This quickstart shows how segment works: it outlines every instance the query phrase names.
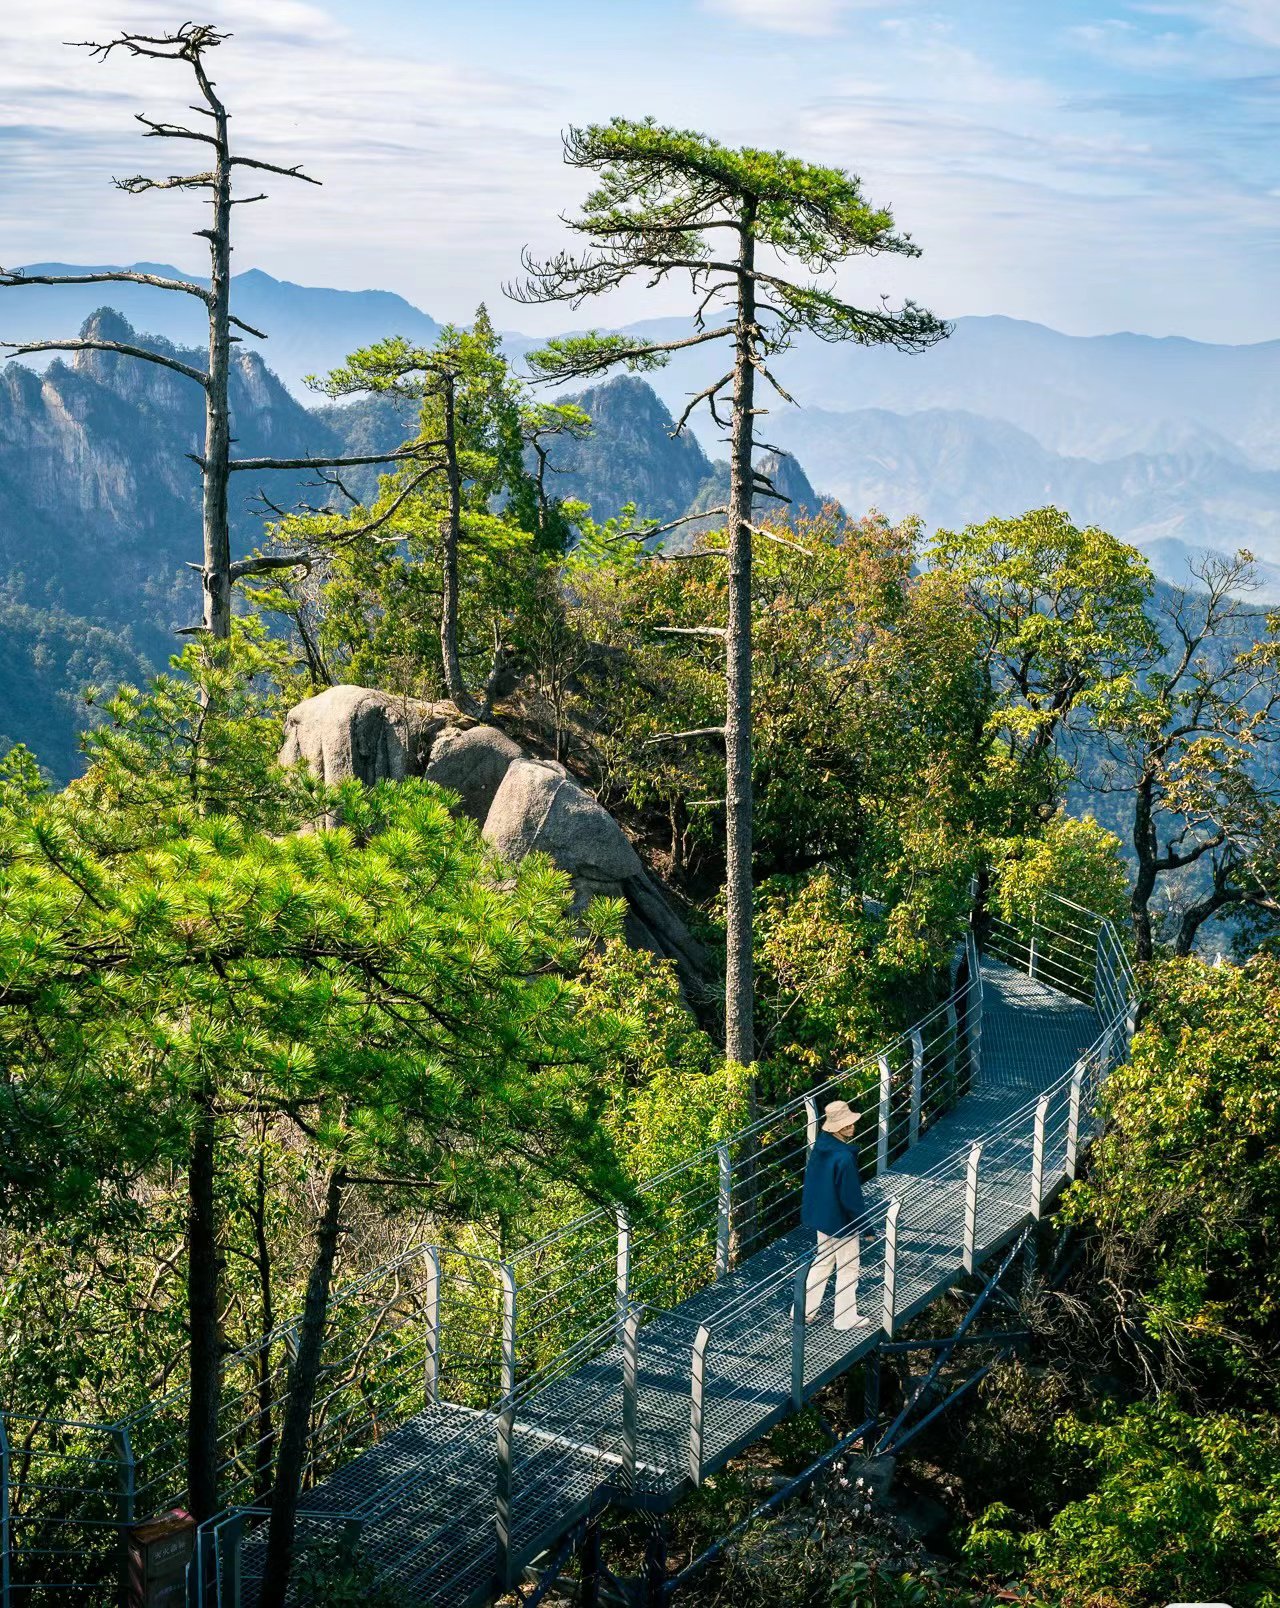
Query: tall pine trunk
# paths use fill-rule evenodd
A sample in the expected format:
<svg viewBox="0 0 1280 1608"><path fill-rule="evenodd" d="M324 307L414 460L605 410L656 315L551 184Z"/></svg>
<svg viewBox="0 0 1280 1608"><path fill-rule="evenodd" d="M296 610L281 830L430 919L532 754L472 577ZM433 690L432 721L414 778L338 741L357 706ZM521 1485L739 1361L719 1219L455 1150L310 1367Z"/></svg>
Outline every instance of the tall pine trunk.
<svg viewBox="0 0 1280 1608"><path fill-rule="evenodd" d="M340 1227L345 1174L338 1166L329 1175L323 1212L317 1231L317 1248L309 1276L296 1356L290 1370L287 1399L280 1435L262 1586L258 1608L283 1608L292 1564L297 1515L311 1414L315 1400L327 1312Z"/></svg>
<svg viewBox="0 0 1280 1608"><path fill-rule="evenodd" d="M728 520L729 577L728 620L726 640L726 949L725 1046L728 1059L746 1067L754 1062L752 921L753 917L752 849L751 619L754 403L756 303L753 277L755 200L743 200L739 248Z"/></svg>
<svg viewBox="0 0 1280 1608"><path fill-rule="evenodd" d="M442 562L443 577L440 634L444 680L448 696L462 709L470 707L460 665L458 642L459 582L458 552L461 534L461 477L456 438L456 392L453 377L447 376L444 386L446 468L448 485L448 510L444 536Z"/></svg>

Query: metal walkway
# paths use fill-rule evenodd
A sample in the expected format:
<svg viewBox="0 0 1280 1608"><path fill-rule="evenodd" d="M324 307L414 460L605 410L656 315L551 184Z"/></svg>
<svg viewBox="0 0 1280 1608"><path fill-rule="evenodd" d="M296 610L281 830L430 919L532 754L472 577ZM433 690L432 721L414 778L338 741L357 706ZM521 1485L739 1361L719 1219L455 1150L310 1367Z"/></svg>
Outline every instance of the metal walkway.
<svg viewBox="0 0 1280 1608"><path fill-rule="evenodd" d="M754 1219L775 1214L775 1173L790 1196L784 1218L794 1219L803 1154L812 1136L816 1099L804 1103L805 1139L780 1155L772 1119L763 1119L739 1158L719 1159L717 1277L670 1309L632 1301L620 1271L612 1335L588 1334L580 1358L515 1387L495 1410L435 1402L307 1493L302 1544L342 1529L382 1579L396 1583L406 1606L483 1603L604 1500L664 1508L747 1446L1015 1237L1074 1171L1099 1080L1124 1047L1126 1023L1093 977L1091 1004L1039 979L1047 974L1068 981L1043 932L1019 951L1011 931L1004 946L1009 958L1039 970L1036 979L1008 962L986 957L942 1013L941 1043L913 1029L911 1066L898 1069L879 1055L878 1146L884 1164L867 1185L858 1305L870 1323L842 1333L832 1327L830 1289L818 1323L796 1325L793 1298L813 1255L812 1235L792 1226L733 1262L733 1238L752 1244ZM248 1513L223 1525L224 1607L254 1604L261 1531L240 1538ZM891 1163L897 1082L905 1083L906 1147ZM929 1120L930 1068L934 1085L951 1078L949 1105ZM736 1221L729 1180L747 1174ZM1096 969L1105 940L1090 935ZM631 1251L623 1236L618 1267Z"/></svg>
<svg viewBox="0 0 1280 1608"><path fill-rule="evenodd" d="M297 1546L357 1549L371 1579L393 1588L405 1608L466 1608L493 1601L527 1566L610 1502L664 1510L1019 1236L1069 1177L1093 1131L1099 1083L1128 1051L1133 975L1113 929L1080 907L1057 898L1010 922L986 918L981 959L972 933L958 959L951 996L916 1025L824 1084L642 1184L634 1223L603 1209L575 1218L566 1202L558 1227L497 1259L481 1239L418 1246L333 1294L310 1439ZM183 1502L185 1392L180 1390L115 1425L84 1425L0 1416L0 1608L38 1608L107 1601L129 1523ZM219 1425L225 1510L200 1528L189 1596L196 1608L256 1608L268 1516L261 1506L296 1338L288 1325L226 1360ZM858 1304L868 1323L836 1332L830 1290L814 1325L793 1317L815 1245L798 1224L803 1167L828 1098L853 1104L865 1194Z"/></svg>

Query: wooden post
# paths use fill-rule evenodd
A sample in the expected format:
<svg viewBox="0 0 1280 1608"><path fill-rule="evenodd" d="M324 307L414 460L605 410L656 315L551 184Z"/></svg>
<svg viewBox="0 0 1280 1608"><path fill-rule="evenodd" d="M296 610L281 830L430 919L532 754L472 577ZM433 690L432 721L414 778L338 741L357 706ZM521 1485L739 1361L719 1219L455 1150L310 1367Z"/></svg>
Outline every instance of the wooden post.
<svg viewBox="0 0 1280 1608"><path fill-rule="evenodd" d="M805 1314L808 1275L815 1257L810 1256L803 1261L796 1273L793 1285L791 1383L791 1400L793 1408L798 1411L805 1403L804 1357L806 1325Z"/></svg>
<svg viewBox="0 0 1280 1608"><path fill-rule="evenodd" d="M969 1274L974 1271L976 1252L978 1175L982 1148L981 1142L976 1142L971 1147L967 1161L964 1224L963 1257L964 1270Z"/></svg>
<svg viewBox="0 0 1280 1608"><path fill-rule="evenodd" d="M1033 1143L1031 1182L1031 1214L1038 1221L1042 1215L1044 1175L1044 1159L1047 1117L1051 1097L1046 1093L1041 1096L1036 1109Z"/></svg>
<svg viewBox="0 0 1280 1608"><path fill-rule="evenodd" d="M1077 1175L1083 1068L1077 1067L1070 1084L1068 1124L1066 1146L1065 1169L1068 1179L1074 1179Z"/></svg>
<svg viewBox="0 0 1280 1608"><path fill-rule="evenodd" d="M1033 902L1031 910L1031 932L1029 948L1029 960L1028 975L1032 980L1036 980L1037 965L1038 961L1037 944L1038 918L1038 905Z"/></svg>
<svg viewBox="0 0 1280 1608"><path fill-rule="evenodd" d="M723 1143L717 1147L718 1165L718 1202L716 1260L716 1281L727 1275L731 1268L732 1260L731 1226L732 1222L732 1160L728 1146Z"/></svg>
<svg viewBox="0 0 1280 1608"><path fill-rule="evenodd" d="M515 1407L509 1401L497 1421L496 1460L495 1527L496 1554L495 1571L499 1590L505 1593L512 1584L512 1459Z"/></svg>
<svg viewBox="0 0 1280 1608"><path fill-rule="evenodd" d="M879 1095L877 1141L877 1174L884 1172L888 1166L891 1106L892 1074L888 1056L882 1055L878 1057L879 1075Z"/></svg>
<svg viewBox="0 0 1280 1608"><path fill-rule="evenodd" d="M621 1207L616 1210L617 1233L616 1252L615 1300L616 1330L617 1336L621 1341L630 1308L630 1273L631 1237L629 1221L626 1213Z"/></svg>
<svg viewBox="0 0 1280 1608"><path fill-rule="evenodd" d="M516 1365L517 1288L513 1270L509 1264L501 1264L500 1271L502 1290L502 1338L501 1393L505 1399L514 1394Z"/></svg>
<svg viewBox="0 0 1280 1608"><path fill-rule="evenodd" d="M701 1325L697 1332L691 1354L691 1391L689 1457L689 1475L696 1488L702 1484L703 1420L705 1381L705 1357L710 1338L710 1331L706 1325Z"/></svg>
<svg viewBox="0 0 1280 1608"><path fill-rule="evenodd" d="M924 1055L923 1039L921 1031L917 1028L913 1028L910 1033L912 1060L911 1098L909 1130L909 1142L911 1146L918 1142L920 1133L923 1089Z"/></svg>
<svg viewBox="0 0 1280 1608"><path fill-rule="evenodd" d="M424 1310L426 1332L424 1360L424 1399L426 1406L431 1407L439 1404L441 1326L440 1307L441 1263L437 1249L431 1246L423 1253L427 1271Z"/></svg>
<svg viewBox="0 0 1280 1608"><path fill-rule="evenodd" d="M896 1197L890 1200L885 1223L884 1246L884 1270L882 1326L885 1336L892 1339L895 1319L894 1315L896 1291L897 1228L901 1202Z"/></svg>
<svg viewBox="0 0 1280 1608"><path fill-rule="evenodd" d="M632 1306L627 1312L623 1327L622 1424L622 1483L625 1490L634 1490L636 1457L637 1427L638 1335L639 1310Z"/></svg>

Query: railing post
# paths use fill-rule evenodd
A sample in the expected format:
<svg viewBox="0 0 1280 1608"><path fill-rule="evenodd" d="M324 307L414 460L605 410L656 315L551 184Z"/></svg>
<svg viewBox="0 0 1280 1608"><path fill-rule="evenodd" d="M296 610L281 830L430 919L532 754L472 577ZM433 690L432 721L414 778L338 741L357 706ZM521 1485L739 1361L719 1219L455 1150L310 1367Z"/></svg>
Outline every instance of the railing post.
<svg viewBox="0 0 1280 1608"><path fill-rule="evenodd" d="M702 1482L703 1436L703 1421L705 1382L705 1357L710 1338L710 1331L706 1325L700 1325L694 1341L691 1354L691 1384L689 1452L689 1475L695 1487L700 1486Z"/></svg>
<svg viewBox="0 0 1280 1608"><path fill-rule="evenodd" d="M617 1234L616 1251L615 1306L617 1336L621 1341L630 1308L631 1266L631 1236L628 1216L622 1208L616 1210ZM717 1257L717 1273L719 1270L719 1261Z"/></svg>
<svg viewBox="0 0 1280 1608"><path fill-rule="evenodd" d="M958 1065L959 1043L958 1014L954 1003L949 1001L946 1007L947 1041L946 1063L947 1069L947 1109L951 1108L958 1096Z"/></svg>
<svg viewBox="0 0 1280 1608"><path fill-rule="evenodd" d="M117 1540L120 1601L126 1608L130 1597L128 1531L136 1517L136 1464L128 1424L122 1423L113 1427L110 1433L116 1448L118 1461L118 1493L117 1497L118 1529Z"/></svg>
<svg viewBox="0 0 1280 1608"><path fill-rule="evenodd" d="M246 1519L243 1513L235 1512L217 1529L217 1541L219 1588L219 1608L242 1608L242 1559L241 1548Z"/></svg>
<svg viewBox="0 0 1280 1608"><path fill-rule="evenodd" d="M815 1257L809 1255L796 1270L793 1286L791 1369L791 1401L793 1408L797 1411L803 1407L805 1394L804 1359L806 1324L805 1312L806 1308L808 1275Z"/></svg>
<svg viewBox="0 0 1280 1608"><path fill-rule="evenodd" d="M1065 1165L1066 1176L1073 1180L1077 1174L1083 1073L1083 1068L1077 1066L1070 1085Z"/></svg>
<svg viewBox="0 0 1280 1608"><path fill-rule="evenodd" d="M910 1032L912 1063L911 1098L909 1128L909 1143L913 1145L918 1142L920 1133L923 1089L924 1056L923 1037L919 1028L913 1028Z"/></svg>
<svg viewBox="0 0 1280 1608"><path fill-rule="evenodd" d="M1104 936L1104 928L1100 923L1095 940L1095 970L1093 986L1093 998L1095 1013L1101 1021L1104 1015L1102 999Z"/></svg>
<svg viewBox="0 0 1280 1608"><path fill-rule="evenodd" d="M623 1326L622 1423L622 1481L625 1491L634 1490L635 1478L637 1433L638 1332L639 1308L631 1307L627 1312Z"/></svg>
<svg viewBox="0 0 1280 1608"><path fill-rule="evenodd" d="M967 1161L964 1222L963 1257L963 1267L968 1274L974 1271L976 1253L978 1176L982 1147L981 1142L976 1142L971 1147Z"/></svg>
<svg viewBox="0 0 1280 1608"><path fill-rule="evenodd" d="M980 966L980 956L976 940L971 931L968 940L970 948L970 982L966 1013L967 1034L969 1045L971 1084L976 1084L980 1078L983 1023L983 993Z"/></svg>
<svg viewBox="0 0 1280 1608"><path fill-rule="evenodd" d="M890 1200L886 1216L884 1238L883 1300L882 1329L887 1338L891 1338L894 1332L896 1285L897 1229L901 1203L896 1197Z"/></svg>
<svg viewBox="0 0 1280 1608"><path fill-rule="evenodd" d="M438 1250L432 1246L425 1251L426 1268L425 1315L426 1332L424 1362L424 1400L428 1408L439 1404L441 1320L441 1264Z"/></svg>
<svg viewBox="0 0 1280 1608"><path fill-rule="evenodd" d="M810 1095L805 1095L804 1104L806 1123L806 1144L809 1151L813 1149L820 1127L820 1120L816 1100Z"/></svg>
<svg viewBox="0 0 1280 1608"><path fill-rule="evenodd" d="M498 1585L504 1593L512 1584L512 1460L515 1413L515 1406L509 1399L497 1421L496 1452L495 1539L496 1546L495 1569Z"/></svg>
<svg viewBox="0 0 1280 1608"><path fill-rule="evenodd" d="M725 1277L732 1267L732 1160L729 1148L725 1143L717 1146L718 1168L718 1192L716 1258L716 1280Z"/></svg>
<svg viewBox="0 0 1280 1608"><path fill-rule="evenodd" d="M877 1173L885 1172L888 1165L891 1106L892 1072L887 1055L880 1055L878 1059L879 1075L879 1090L877 1144Z"/></svg>
<svg viewBox="0 0 1280 1608"><path fill-rule="evenodd" d="M10 1464L9 1447L3 1411L0 1411L0 1608L10 1608L10 1510L11 1506L10 1487Z"/></svg>
<svg viewBox="0 0 1280 1608"><path fill-rule="evenodd" d="M1047 1118L1051 1097L1046 1093L1041 1096L1037 1104L1034 1129L1031 1176L1031 1214L1038 1221L1042 1213L1043 1199L1045 1143Z"/></svg>
<svg viewBox="0 0 1280 1608"><path fill-rule="evenodd" d="M513 1268L504 1262L499 1269L502 1287L502 1337L501 1394L504 1398L512 1396L515 1388L516 1356L517 1289Z"/></svg>
<svg viewBox="0 0 1280 1608"><path fill-rule="evenodd" d="M1029 947L1029 958L1028 975L1034 981L1036 976L1038 956L1037 951L1038 911L1038 903L1033 902L1031 909L1031 931Z"/></svg>

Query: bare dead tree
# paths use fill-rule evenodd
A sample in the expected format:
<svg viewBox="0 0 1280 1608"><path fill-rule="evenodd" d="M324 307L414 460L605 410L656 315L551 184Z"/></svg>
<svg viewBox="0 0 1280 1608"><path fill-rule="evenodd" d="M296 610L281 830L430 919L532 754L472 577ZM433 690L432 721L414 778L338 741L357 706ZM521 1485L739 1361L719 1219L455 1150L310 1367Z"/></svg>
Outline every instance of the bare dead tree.
<svg viewBox="0 0 1280 1608"><path fill-rule="evenodd" d="M121 50L134 57L185 64L194 78L199 103L190 107L208 126L190 127L137 114L146 137L192 143L207 153L207 165L198 171L159 177L140 175L112 181L130 195L157 190L206 191L210 213L209 225L194 232L208 243L210 266L209 284L119 268L81 274L43 275L0 269L0 287L14 289L37 284L137 283L200 300L208 313L208 363L204 370L142 345L96 338L53 339L22 343L0 342L12 357L42 352L102 351L162 366L201 386L205 397L205 433L202 453L192 455L202 477L202 617L200 625L182 628L182 634L204 633L218 641L230 636L233 585L242 578L303 563L305 555L276 555L232 561L228 510L230 477L239 472L383 463L417 454L412 446L391 454L320 459L237 459L232 456L229 391L233 346L242 339L234 329L264 340L267 336L230 312L232 208L266 199L265 194L233 195L237 169L319 184L298 165L286 166L239 153L231 146L228 112L207 70L206 55L231 37L212 25L187 22L173 32L153 35L127 32L104 42L76 42L100 61Z"/></svg>

